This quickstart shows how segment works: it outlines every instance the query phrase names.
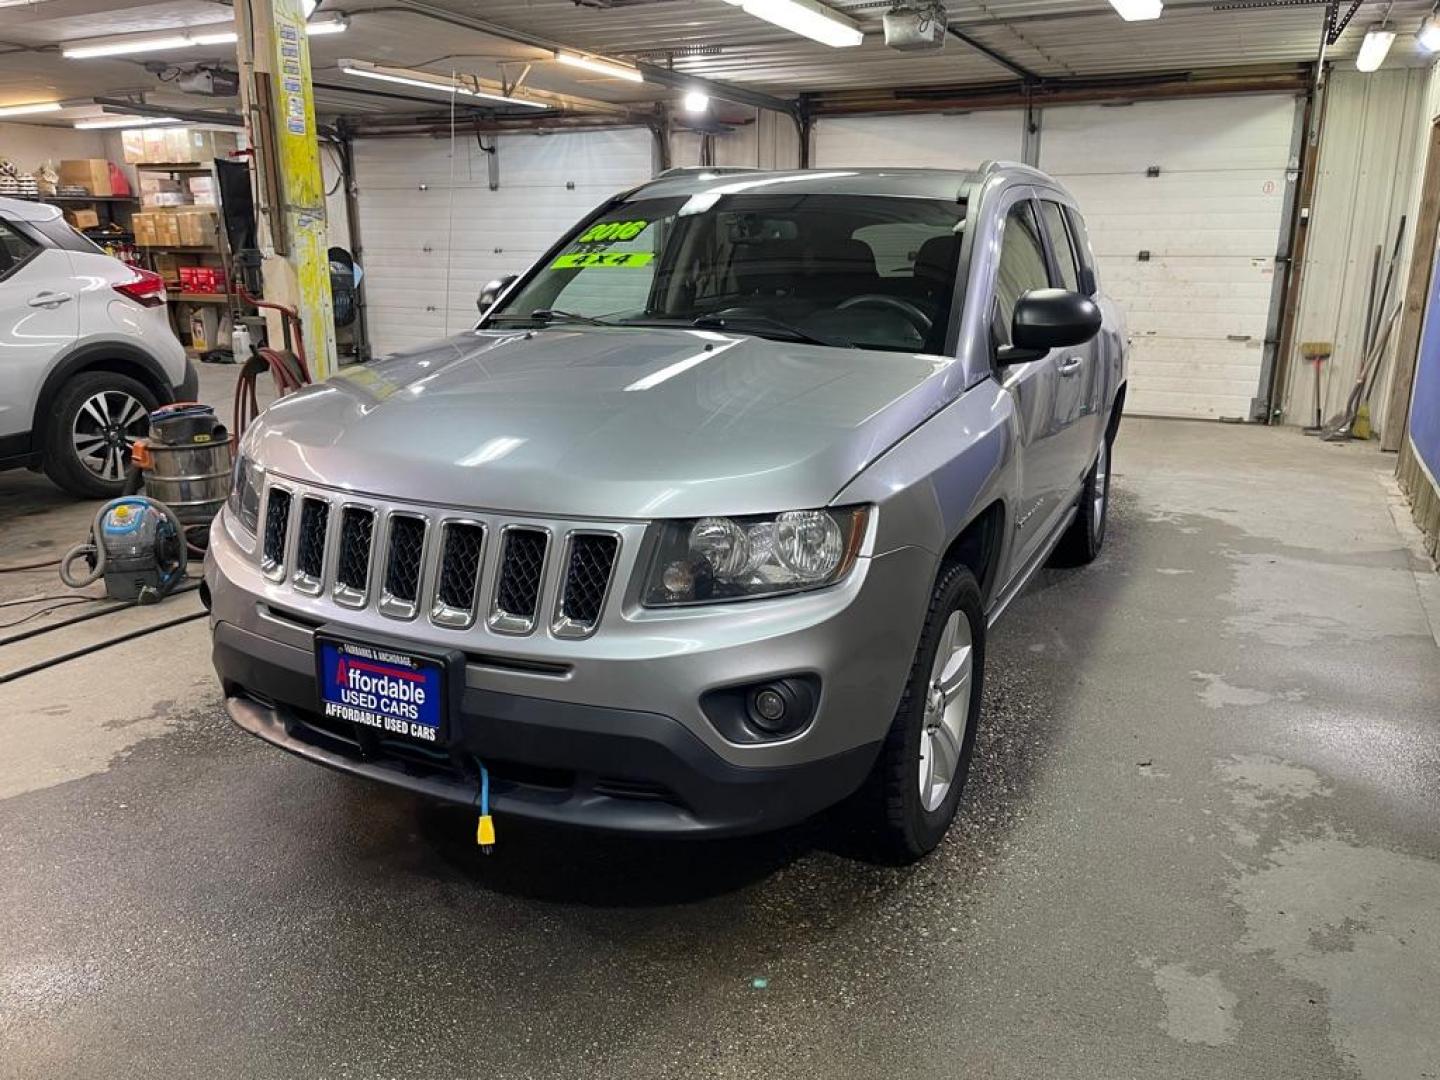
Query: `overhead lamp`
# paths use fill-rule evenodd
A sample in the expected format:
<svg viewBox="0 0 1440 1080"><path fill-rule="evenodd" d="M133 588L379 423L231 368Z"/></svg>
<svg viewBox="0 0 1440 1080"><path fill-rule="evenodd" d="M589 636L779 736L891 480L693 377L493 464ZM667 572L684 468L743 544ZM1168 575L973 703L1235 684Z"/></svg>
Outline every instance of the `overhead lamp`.
<svg viewBox="0 0 1440 1080"><path fill-rule="evenodd" d="M116 116L75 122L73 127L78 130L92 130L121 129L157 125L161 124L178 125L185 122L177 118L161 116L157 117L143 116Z"/></svg>
<svg viewBox="0 0 1440 1080"><path fill-rule="evenodd" d="M833 47L850 47L863 43L863 33L855 21L814 0L726 0L749 14L792 32Z"/></svg>
<svg viewBox="0 0 1440 1080"><path fill-rule="evenodd" d="M1367 73L1376 71L1384 62L1397 36L1396 31L1377 24L1368 30L1362 42L1356 61L1357 70Z"/></svg>
<svg viewBox="0 0 1440 1080"><path fill-rule="evenodd" d="M39 103L0 107L0 117L27 115L59 111L63 106L58 102Z"/></svg>
<svg viewBox="0 0 1440 1080"><path fill-rule="evenodd" d="M1157 19L1161 17L1163 9L1163 0L1109 0L1112 6L1124 21L1144 21Z"/></svg>
<svg viewBox="0 0 1440 1080"><path fill-rule="evenodd" d="M181 49L195 47L234 44L238 39L236 31L232 29L201 30L171 34L136 36L64 47L61 54L68 59L97 58ZM323 18L307 24L307 36L341 33L348 27L348 20L339 16L332 18Z"/></svg>
<svg viewBox="0 0 1440 1080"><path fill-rule="evenodd" d="M368 61L348 59L339 59L336 66L345 74L405 85L448 95L460 95L503 103L544 109L549 107L548 103L510 96L500 92L492 92L465 85L454 78L411 69L383 67Z"/></svg>
<svg viewBox="0 0 1440 1080"><path fill-rule="evenodd" d="M710 99L707 94L697 90L690 90L685 93L682 100L682 106L685 112L692 114L700 114L708 111Z"/></svg>
<svg viewBox="0 0 1440 1080"><path fill-rule="evenodd" d="M324 16L309 21L306 25L307 37L337 34L345 32L348 28L349 22L348 18L342 15Z"/></svg>
<svg viewBox="0 0 1440 1080"><path fill-rule="evenodd" d="M639 83L643 81L643 76L637 68L605 59L565 50L556 50L555 59L563 64L582 69L598 74L630 82Z"/></svg>
<svg viewBox="0 0 1440 1080"><path fill-rule="evenodd" d="M1426 17L1422 22L1417 32L1417 42L1420 48L1426 52L1432 53L1440 50L1440 20L1433 14Z"/></svg>

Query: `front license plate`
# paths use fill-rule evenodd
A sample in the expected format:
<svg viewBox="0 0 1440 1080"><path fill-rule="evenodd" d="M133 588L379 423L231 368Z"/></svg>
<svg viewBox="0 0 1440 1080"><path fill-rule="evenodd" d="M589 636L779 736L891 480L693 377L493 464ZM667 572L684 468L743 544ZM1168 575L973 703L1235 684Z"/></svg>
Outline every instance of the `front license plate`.
<svg viewBox="0 0 1440 1080"><path fill-rule="evenodd" d="M430 745L440 744L445 716L445 670L442 661L382 646L317 637L317 656L321 706L325 717L349 721L384 735L397 736Z"/></svg>

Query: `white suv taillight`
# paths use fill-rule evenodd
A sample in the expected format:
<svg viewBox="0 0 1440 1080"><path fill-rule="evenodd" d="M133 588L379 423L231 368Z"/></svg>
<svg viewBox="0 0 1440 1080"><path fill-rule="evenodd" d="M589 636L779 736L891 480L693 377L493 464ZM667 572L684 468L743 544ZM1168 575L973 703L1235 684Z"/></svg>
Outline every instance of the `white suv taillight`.
<svg viewBox="0 0 1440 1080"><path fill-rule="evenodd" d="M112 285L116 291L145 307L154 307L165 304L167 298L164 278L157 273L139 268L132 268L135 275L131 279Z"/></svg>

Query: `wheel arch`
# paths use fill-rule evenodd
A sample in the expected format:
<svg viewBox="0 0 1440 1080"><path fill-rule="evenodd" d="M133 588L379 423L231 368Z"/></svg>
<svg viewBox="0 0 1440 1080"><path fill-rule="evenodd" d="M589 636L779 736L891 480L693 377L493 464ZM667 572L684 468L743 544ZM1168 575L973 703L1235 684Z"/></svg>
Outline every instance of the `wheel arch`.
<svg viewBox="0 0 1440 1080"><path fill-rule="evenodd" d="M997 577L1002 555L1006 509L1004 499L997 497L974 515L949 544L941 560L941 568L958 563L970 569L980 587L981 596L988 605Z"/></svg>
<svg viewBox="0 0 1440 1080"><path fill-rule="evenodd" d="M55 364L46 378L38 395L32 428L34 445L40 446L46 434L54 401L63 386L75 376L88 372L105 371L133 378L153 393L160 404L167 404L173 401L174 389L160 363L138 346L122 342L94 342L75 348Z"/></svg>

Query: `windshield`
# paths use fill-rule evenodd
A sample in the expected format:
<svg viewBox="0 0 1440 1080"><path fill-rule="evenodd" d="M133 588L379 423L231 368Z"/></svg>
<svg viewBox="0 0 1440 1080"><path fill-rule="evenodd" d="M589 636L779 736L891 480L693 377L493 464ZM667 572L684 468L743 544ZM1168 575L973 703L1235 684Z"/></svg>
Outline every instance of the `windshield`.
<svg viewBox="0 0 1440 1080"><path fill-rule="evenodd" d="M636 325L699 325L785 340L887 350L943 353L965 207L960 202L885 196L747 194L628 201L578 229L535 275L486 319L487 326L581 321Z"/></svg>

